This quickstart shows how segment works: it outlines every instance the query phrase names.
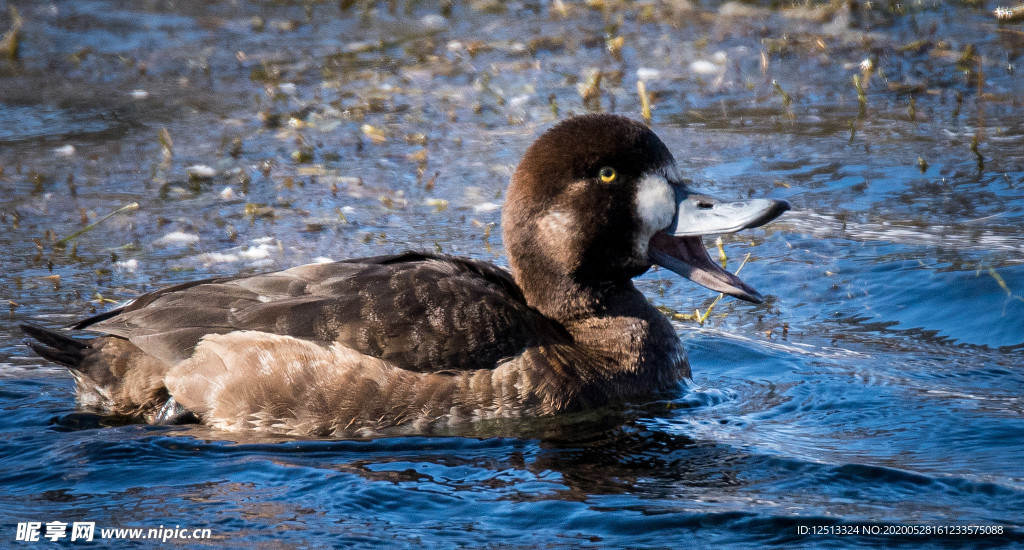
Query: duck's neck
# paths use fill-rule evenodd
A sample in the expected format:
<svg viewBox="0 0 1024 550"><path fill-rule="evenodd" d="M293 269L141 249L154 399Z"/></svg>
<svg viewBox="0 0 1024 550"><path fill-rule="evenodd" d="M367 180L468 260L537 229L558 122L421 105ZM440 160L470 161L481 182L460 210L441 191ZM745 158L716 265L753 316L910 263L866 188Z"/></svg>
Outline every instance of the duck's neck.
<svg viewBox="0 0 1024 550"><path fill-rule="evenodd" d="M548 272L541 278L536 277L538 270L530 270L530 277L524 277L520 271L514 276L523 292L528 304L549 318L558 322L580 343L584 341L640 341L661 344L678 341L675 331L665 317L651 305L645 296L635 288L630 279L614 282L610 281L589 283L567 275Z"/></svg>
<svg viewBox="0 0 1024 550"><path fill-rule="evenodd" d="M580 394L603 396L595 401L635 397L673 388L681 380L691 375L682 345L671 324L633 285L631 280L600 285L581 284L566 277L549 279L542 284L532 285L529 280L522 281L517 277L528 303L546 316L560 323L572 337L578 363L574 365L578 373L590 372L580 377L591 381L594 387Z"/></svg>
<svg viewBox="0 0 1024 550"><path fill-rule="evenodd" d="M550 273L546 276L525 278L517 274L516 280L523 292L528 304L548 317L565 325L572 325L580 321L597 317L618 316L628 315L646 309L647 302L641 293L635 289L631 281L584 283L564 275Z"/></svg>

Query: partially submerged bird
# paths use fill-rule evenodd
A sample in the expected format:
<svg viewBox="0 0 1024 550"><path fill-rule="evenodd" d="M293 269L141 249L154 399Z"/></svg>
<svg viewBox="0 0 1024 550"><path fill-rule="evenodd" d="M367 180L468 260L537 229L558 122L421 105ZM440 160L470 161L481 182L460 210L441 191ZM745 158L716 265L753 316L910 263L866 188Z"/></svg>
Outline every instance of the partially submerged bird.
<svg viewBox="0 0 1024 550"><path fill-rule="evenodd" d="M585 115L564 120L540 136L527 150L512 179L501 220L511 273L487 262L458 257L415 252L302 266L267 274L209 279L181 284L143 295L129 304L72 325L102 335L85 341L32 325L22 325L38 355L69 367L76 380L80 404L104 413L133 416L158 424L194 419L221 429L321 436L421 431L484 419L552 415L664 394L691 375L686 355L671 324L631 283L655 263L710 289L753 302L762 299L755 290L711 261L700 237L763 225L789 208L786 202L764 199L728 203L691 191L683 180L667 147L643 124L615 115Z"/></svg>

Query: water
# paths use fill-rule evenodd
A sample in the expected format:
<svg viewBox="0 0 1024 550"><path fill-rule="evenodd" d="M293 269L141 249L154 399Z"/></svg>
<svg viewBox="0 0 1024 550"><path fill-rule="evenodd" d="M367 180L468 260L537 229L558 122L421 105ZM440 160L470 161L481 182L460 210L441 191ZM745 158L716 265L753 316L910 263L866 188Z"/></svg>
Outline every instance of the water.
<svg viewBox="0 0 1024 550"><path fill-rule="evenodd" d="M1024 539L1024 369L1024 87L1017 72L1024 44L1020 23L997 24L988 5L922 3L786 10L717 3L585 6L574 3L456 3L447 17L429 4L397 2L341 10L339 4L288 2L15 2L25 20L20 61L0 63L0 243L5 258L0 287L10 310L0 323L0 504L3 540L13 544L18 521L96 521L97 527L210 528L209 546L360 546L661 547L1017 545ZM24 320L58 326L160 286L213 274L263 271L314 261L426 248L503 262L497 206L517 157L553 119L588 110L581 96L594 68L602 71L601 96L588 107L638 116L637 71L653 94L653 126L697 185L726 198L757 194L790 200L795 209L770 226L724 239L732 268L749 252L744 278L770 298L760 307L723 299L704 323L676 321L694 366L694 382L669 401L553 422L489 426L447 437L336 441L242 439L203 428L125 425L76 411L71 377L28 352L15 326ZM985 525L1003 527L1004 536L800 535L801 526ZM682 313L706 309L715 296L671 274L652 270L637 283L660 306ZM140 203L60 247L55 242L130 202ZM216 170L212 180L190 178L188 168L201 163ZM852 79L870 73L862 108ZM174 141L168 156L158 136L163 128ZM624 36L622 50L609 51L606 39Z"/></svg>

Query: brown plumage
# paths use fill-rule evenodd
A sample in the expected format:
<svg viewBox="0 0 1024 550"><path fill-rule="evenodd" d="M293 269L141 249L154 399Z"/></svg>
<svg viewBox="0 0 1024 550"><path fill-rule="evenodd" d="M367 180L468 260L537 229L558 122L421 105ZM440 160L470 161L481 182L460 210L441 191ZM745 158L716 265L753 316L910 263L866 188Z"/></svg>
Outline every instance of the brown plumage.
<svg viewBox="0 0 1024 550"><path fill-rule="evenodd" d="M672 389L690 373L685 354L670 324L632 285L631 279L651 267L646 243L668 224L676 207L667 175L675 174L673 157L653 133L638 123L610 115L589 115L557 124L530 147L514 176L503 215L505 241L514 275L486 262L436 254L412 253L302 266L274 273L190 282L147 294L130 304L73 325L102 335L91 340L77 340L33 325L23 326L38 354L69 367L76 377L81 405L108 413L137 416L149 422L175 421L190 417L226 430L250 430L305 435L336 435L415 431L483 419L549 415L648 397ZM605 166L614 166L618 175L609 182L596 175Z"/></svg>

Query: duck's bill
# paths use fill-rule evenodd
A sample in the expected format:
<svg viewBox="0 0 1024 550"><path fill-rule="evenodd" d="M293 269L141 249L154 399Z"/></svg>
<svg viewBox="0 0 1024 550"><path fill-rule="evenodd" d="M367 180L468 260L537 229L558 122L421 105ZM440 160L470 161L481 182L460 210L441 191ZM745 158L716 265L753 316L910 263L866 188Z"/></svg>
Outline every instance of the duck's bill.
<svg viewBox="0 0 1024 550"><path fill-rule="evenodd" d="M694 282L712 290L758 304L764 300L758 292L735 275L721 268L709 255L701 239L702 235L729 233L766 224L790 208L784 200L760 199L732 202L724 202L707 195L691 193L676 187L677 212L670 227L654 235L650 242L649 254L652 261Z"/></svg>
<svg viewBox="0 0 1024 550"><path fill-rule="evenodd" d="M677 237L699 236L734 232L763 225L773 220L791 207L786 201L771 199L754 199L742 201L726 202L705 194L692 192L680 186L673 186L676 203L676 214L670 226L664 231L668 234Z"/></svg>

